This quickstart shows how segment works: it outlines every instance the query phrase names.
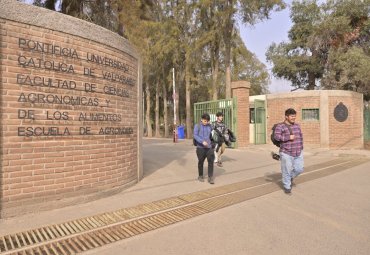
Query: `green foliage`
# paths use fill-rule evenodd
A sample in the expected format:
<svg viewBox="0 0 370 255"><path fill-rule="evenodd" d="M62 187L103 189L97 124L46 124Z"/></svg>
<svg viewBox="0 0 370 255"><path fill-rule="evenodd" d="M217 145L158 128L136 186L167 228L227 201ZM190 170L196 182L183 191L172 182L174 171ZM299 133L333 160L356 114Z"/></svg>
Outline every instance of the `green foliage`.
<svg viewBox="0 0 370 255"><path fill-rule="evenodd" d="M232 69L233 71L232 76L232 80L246 80L250 82L251 86L250 95L260 95L268 93L269 75L267 71L266 66L258 60L256 56L248 50L238 34L235 37L233 45L234 45L232 52Z"/></svg>
<svg viewBox="0 0 370 255"><path fill-rule="evenodd" d="M341 49L333 50L329 56L328 63L330 67L327 73L323 79L323 87L330 89L336 89L351 90L359 92L364 94L367 99L370 97L370 58L369 54L365 54L363 49L357 46L353 46L347 50L342 48Z"/></svg>
<svg viewBox="0 0 370 255"><path fill-rule="evenodd" d="M280 11L286 7L284 1L278 0L240 0L238 1L234 1L235 8L237 13L241 16L243 23L251 24L255 24L258 22L270 17L271 12L276 11ZM233 2L232 0L228 2Z"/></svg>
<svg viewBox="0 0 370 255"><path fill-rule="evenodd" d="M370 1L349 0L331 0L320 5L314 0L308 1L294 1L291 11L293 25L289 33L289 42L283 42L278 45L272 44L266 54L269 60L274 64L273 71L275 76L290 80L295 88L313 89L317 87L329 89L343 89L361 92L368 96L370 90L369 85L370 29L369 15L370 11Z"/></svg>
<svg viewBox="0 0 370 255"><path fill-rule="evenodd" d="M184 1L152 0L60 0L61 12L84 19L120 33L125 37L135 46L141 57L144 92L148 94L148 100L146 104L150 110L147 116L150 121L156 116L154 108L155 100L159 98L161 107L165 108L164 101L172 99L172 68L175 68L177 91L180 95L179 104L181 119L186 119L187 127L191 125L190 121L192 113L191 109L194 102L213 100L216 97L223 98L227 93L227 66L233 80L248 79L251 83L251 95L267 93L268 75L266 68L245 46L239 35L235 20L241 18L244 23L252 24L269 17L270 12L284 7L283 0L246 0L242 1L222 0L218 1L210 0L188 0ZM45 6L46 1L50 3L56 0L37 0L39 5ZM164 109L159 109L159 113L163 115ZM162 92L159 88L164 88L166 93Z"/></svg>
<svg viewBox="0 0 370 255"><path fill-rule="evenodd" d="M285 8L285 3L281 0L240 0L236 1L230 0L224 0L222 7L222 20L223 20L221 28L223 32L223 39L225 46L225 56L226 82L226 98L229 98L231 95L231 76L230 72L231 68L231 53L233 32L235 31L235 19L240 18L244 24L254 24L261 20L269 18L270 13L273 11L277 11Z"/></svg>

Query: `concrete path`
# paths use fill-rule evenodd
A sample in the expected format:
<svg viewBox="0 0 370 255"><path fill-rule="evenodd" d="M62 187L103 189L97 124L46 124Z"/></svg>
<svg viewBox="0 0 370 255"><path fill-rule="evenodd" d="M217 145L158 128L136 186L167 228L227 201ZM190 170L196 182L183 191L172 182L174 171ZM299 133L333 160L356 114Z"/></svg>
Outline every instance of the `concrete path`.
<svg viewBox="0 0 370 255"><path fill-rule="evenodd" d="M84 254L154 254L305 254L370 254L370 160L368 162L334 174L302 183L298 183L291 196L285 195L281 190L168 226L89 251ZM69 220L120 209L171 197L260 177L269 178L279 173L279 162L271 159L270 151L276 149L269 145L250 146L249 150L240 150L230 149L226 151L223 168L215 168L216 185L196 181L197 173L195 150L190 141L181 141L174 145L171 140L159 139L144 139L144 179L136 185L115 196L84 204L0 221L0 236L46 225L59 223ZM370 159L370 151L356 150L336 151L305 149L305 164L308 168L313 165L345 158L354 158L365 157Z"/></svg>

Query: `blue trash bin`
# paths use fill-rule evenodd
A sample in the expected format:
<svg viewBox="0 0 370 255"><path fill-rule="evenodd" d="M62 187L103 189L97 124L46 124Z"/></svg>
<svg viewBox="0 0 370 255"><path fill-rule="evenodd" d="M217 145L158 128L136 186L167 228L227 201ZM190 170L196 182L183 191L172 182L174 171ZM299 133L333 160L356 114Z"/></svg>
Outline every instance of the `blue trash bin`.
<svg viewBox="0 0 370 255"><path fill-rule="evenodd" d="M185 139L184 126L181 125L177 127L178 137L178 139Z"/></svg>

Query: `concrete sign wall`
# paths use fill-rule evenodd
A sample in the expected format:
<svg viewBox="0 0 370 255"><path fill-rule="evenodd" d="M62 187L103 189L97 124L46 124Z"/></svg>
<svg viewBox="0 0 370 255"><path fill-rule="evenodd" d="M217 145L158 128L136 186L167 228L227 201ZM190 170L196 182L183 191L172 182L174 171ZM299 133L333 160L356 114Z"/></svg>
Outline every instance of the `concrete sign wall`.
<svg viewBox="0 0 370 255"><path fill-rule="evenodd" d="M92 199L118 191L138 181L140 165L140 157L139 121L141 84L139 84L138 55L125 39L101 27L59 13L9 0L0 0L1 48L1 143L0 208L2 217L38 210L48 209Z"/></svg>

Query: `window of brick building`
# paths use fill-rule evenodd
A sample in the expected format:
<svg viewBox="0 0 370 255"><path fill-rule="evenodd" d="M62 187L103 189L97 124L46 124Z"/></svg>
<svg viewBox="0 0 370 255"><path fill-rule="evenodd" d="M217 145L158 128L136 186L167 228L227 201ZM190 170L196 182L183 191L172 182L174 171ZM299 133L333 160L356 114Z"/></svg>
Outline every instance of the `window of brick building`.
<svg viewBox="0 0 370 255"><path fill-rule="evenodd" d="M315 108L316 109L302 109L302 120L305 121L319 121L319 109Z"/></svg>
<svg viewBox="0 0 370 255"><path fill-rule="evenodd" d="M261 109L259 109L260 114L259 115L258 113L256 117L256 111L255 108L251 108L249 109L250 111L250 123L253 124L256 122L257 123L265 123L263 122L264 120L264 116L266 115L262 114L261 113Z"/></svg>
<svg viewBox="0 0 370 255"><path fill-rule="evenodd" d="M255 121L255 108L251 108L249 109L250 111L250 123L254 123Z"/></svg>

